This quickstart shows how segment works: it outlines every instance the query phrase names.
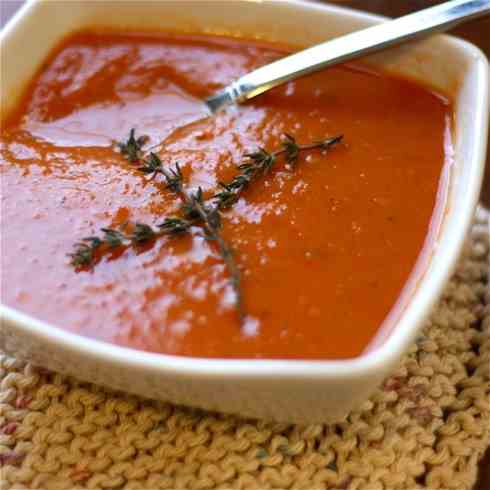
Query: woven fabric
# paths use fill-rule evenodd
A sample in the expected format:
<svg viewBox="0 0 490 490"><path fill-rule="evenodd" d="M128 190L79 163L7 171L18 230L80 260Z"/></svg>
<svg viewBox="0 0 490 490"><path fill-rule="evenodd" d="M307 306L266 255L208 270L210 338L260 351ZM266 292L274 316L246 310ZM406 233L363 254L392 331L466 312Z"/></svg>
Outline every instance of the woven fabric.
<svg viewBox="0 0 490 490"><path fill-rule="evenodd" d="M489 241L486 215L480 210L458 268L424 330L399 367L372 397L342 423L330 425L296 426L253 421L188 409L116 393L4 357L0 369L0 440L1 488L29 488L46 489L101 488L133 489L282 488L365 490L470 489L475 482L478 462L490 440L490 293L487 286Z"/></svg>

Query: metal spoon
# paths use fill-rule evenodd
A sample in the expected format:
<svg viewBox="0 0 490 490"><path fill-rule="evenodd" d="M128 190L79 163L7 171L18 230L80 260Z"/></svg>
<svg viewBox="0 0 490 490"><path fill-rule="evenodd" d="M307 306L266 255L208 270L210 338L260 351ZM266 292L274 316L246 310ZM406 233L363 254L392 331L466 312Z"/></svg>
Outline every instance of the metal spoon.
<svg viewBox="0 0 490 490"><path fill-rule="evenodd" d="M227 106L244 102L274 87L308 74L339 63L387 48L405 41L422 37L432 33L445 31L461 23L490 13L490 0L452 0L437 6L426 9L325 42L291 55L252 71L232 83L214 95L205 100L206 108L212 115Z"/></svg>

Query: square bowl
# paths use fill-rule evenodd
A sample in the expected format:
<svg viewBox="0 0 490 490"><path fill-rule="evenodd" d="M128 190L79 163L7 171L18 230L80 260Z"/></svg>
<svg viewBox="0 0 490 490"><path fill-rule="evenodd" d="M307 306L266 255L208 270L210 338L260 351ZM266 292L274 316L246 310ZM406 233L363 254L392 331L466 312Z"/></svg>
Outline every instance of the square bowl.
<svg viewBox="0 0 490 490"><path fill-rule="evenodd" d="M484 167L488 122L488 66L485 56L472 44L447 36L437 36L430 39L387 51L363 60L373 66L420 81L451 96L454 102L454 159L445 177L444 198L436 213L436 231L427 241L425 248L400 298L402 307L396 317L386 322L366 352L355 359L330 361L272 360L236 360L189 358L149 353L121 347L69 333L6 306L1 306L0 348L7 353L45 367L86 380L147 397L246 416L302 423L337 421L368 397L401 359L431 310L457 261L477 203ZM109 28L219 34L285 43L299 47L314 44L383 21L383 18L336 7L292 0L253 0L215 1L186 0L184 9L181 1L62 1L37 0L28 2L9 23L0 36L2 63L1 105L4 115L13 109L27 84L50 51L62 38L74 31L89 28Z"/></svg>

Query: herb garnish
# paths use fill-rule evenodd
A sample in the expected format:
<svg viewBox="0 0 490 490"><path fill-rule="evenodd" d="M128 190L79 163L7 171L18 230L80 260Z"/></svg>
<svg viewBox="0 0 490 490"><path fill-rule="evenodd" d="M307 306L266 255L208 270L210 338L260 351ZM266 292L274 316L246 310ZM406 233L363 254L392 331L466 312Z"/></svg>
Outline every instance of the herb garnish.
<svg viewBox="0 0 490 490"><path fill-rule="evenodd" d="M129 161L133 163L137 162L140 158L142 154L142 148L148 140L148 137L143 135L135 139L135 130L134 128L130 130L130 134L128 140L125 142L121 142L117 144L120 151Z"/></svg>
<svg viewBox="0 0 490 490"><path fill-rule="evenodd" d="M275 163L279 155L284 154L286 163L294 167L301 151L317 149L326 150L338 143L342 140L343 135L333 137L314 143L303 145L297 144L294 138L288 134L283 134L282 148L272 152L269 152L263 148L259 148L256 152L245 154L245 160L237 166L241 173L233 178L232 182L226 183L220 182L219 185L223 190L213 196L219 209L225 209L231 207L238 199L241 192L254 180L260 177L267 175Z"/></svg>
<svg viewBox="0 0 490 490"><path fill-rule="evenodd" d="M132 227L127 222L118 230L110 228L101 228L102 237L92 236L84 238L79 242L75 244L75 251L68 256L71 258L71 265L78 269L80 269L92 266L96 260L97 252L116 248L129 245L142 245L161 236L176 236L187 232L193 223L184 219L176 218L166 218L163 222L153 227L144 223L137 222Z"/></svg>
<svg viewBox="0 0 490 490"><path fill-rule="evenodd" d="M200 220L204 229L206 239L216 243L220 254L228 269L230 276L230 281L235 294L235 307L242 324L245 318L245 314L243 306L242 293L240 285L240 273L237 265L234 259L233 251L223 238L220 231L222 225L220 212L216 206L208 205L204 202L203 193L201 187L194 193L188 193L184 187L183 182L183 175L177 162L174 169L167 169L163 166L159 157L152 152L143 165L139 167L139 170L145 173L151 173L153 178L158 173L162 173L166 181L166 187L179 195L183 202L181 209L183 214L187 220Z"/></svg>
<svg viewBox="0 0 490 490"><path fill-rule="evenodd" d="M75 245L75 251L69 255L73 267L80 269L92 266L103 251L131 245L138 246L163 236L175 236L187 233L192 226L202 226L206 239L215 242L230 275L230 281L235 294L235 308L242 324L246 316L243 301L240 272L231 247L221 235L222 222L221 211L230 208L252 181L269 173L280 155L284 155L286 163L292 167L296 165L301 152L317 149L327 150L342 140L342 135L309 144L301 145L290 135L284 134L280 149L270 152L261 147L255 152L245 154L244 159L237 167L240 173L227 183L219 182L221 190L206 201L200 187L192 194L185 189L182 171L178 163L173 167L166 168L158 155L152 152L143 159L143 147L148 140L146 136L135 137L135 130L131 129L128 140L117 144L121 154L141 172L150 176L150 181L160 174L165 178L165 187L179 196L182 201L181 216L169 217L155 227L139 222L132 225L126 223L118 230L110 228L101 228L102 236L91 236L83 239Z"/></svg>

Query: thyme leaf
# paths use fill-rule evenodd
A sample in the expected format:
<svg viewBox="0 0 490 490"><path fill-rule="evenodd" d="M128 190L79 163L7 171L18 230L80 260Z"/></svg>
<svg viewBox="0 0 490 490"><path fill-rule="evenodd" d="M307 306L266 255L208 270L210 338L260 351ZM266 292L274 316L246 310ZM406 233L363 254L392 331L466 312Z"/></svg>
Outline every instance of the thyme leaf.
<svg viewBox="0 0 490 490"><path fill-rule="evenodd" d="M126 142L121 142L117 144L118 147L122 155L123 155L132 163L137 162L140 158L142 154L142 148L148 140L148 136L141 136L135 139L135 130L134 128L130 130L130 134Z"/></svg>
<svg viewBox="0 0 490 490"><path fill-rule="evenodd" d="M90 266L94 260L94 256L97 249L102 245L102 241L97 237L86 237L79 242L75 244L75 251L67 255L70 257L70 264L74 267L78 269L85 267Z"/></svg>

